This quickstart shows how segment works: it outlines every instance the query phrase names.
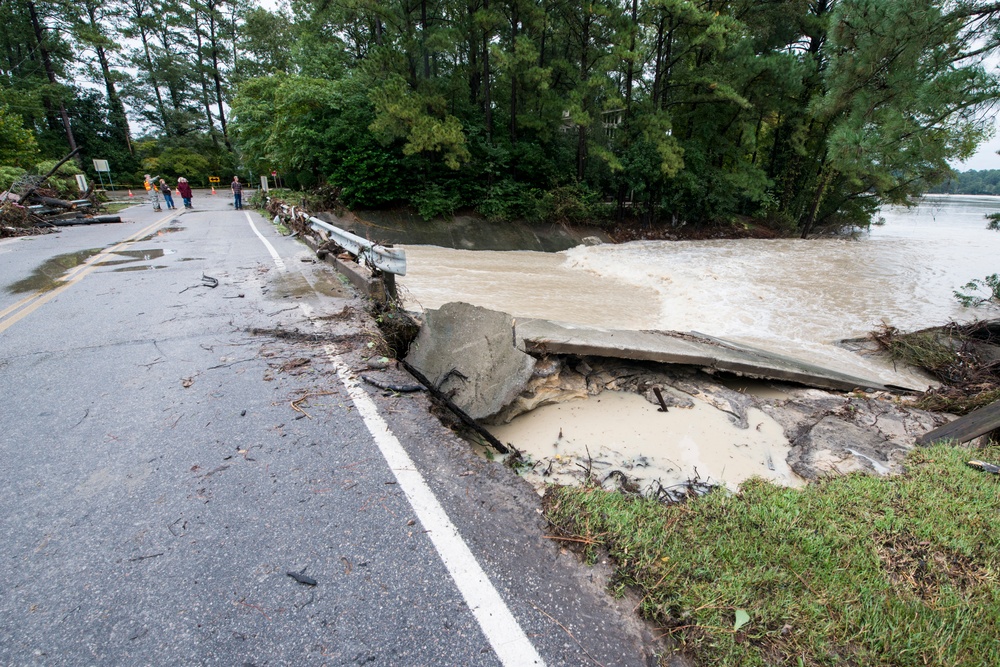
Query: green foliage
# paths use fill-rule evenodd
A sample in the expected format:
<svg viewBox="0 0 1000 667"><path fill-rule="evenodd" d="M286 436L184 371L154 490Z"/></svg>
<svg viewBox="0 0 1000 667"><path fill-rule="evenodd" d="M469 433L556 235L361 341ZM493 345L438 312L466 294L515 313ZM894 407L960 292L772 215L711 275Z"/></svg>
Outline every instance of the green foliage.
<svg viewBox="0 0 1000 667"><path fill-rule="evenodd" d="M544 191L508 177L489 187L485 196L478 204L477 211L487 219L493 221L510 221L515 220L536 221L541 219L545 214L544 207L545 195Z"/></svg>
<svg viewBox="0 0 1000 667"><path fill-rule="evenodd" d="M210 162L200 153L185 147L167 147L155 159L158 163L154 166L148 165L147 169L150 174L154 171L164 177L168 177L173 180L181 176L185 177L194 182L204 182L210 174Z"/></svg>
<svg viewBox="0 0 1000 667"><path fill-rule="evenodd" d="M386 150L372 146L355 146L346 149L340 156L341 162L327 180L332 184L341 188L341 199L347 207L375 207L407 200L410 192L402 160Z"/></svg>
<svg viewBox="0 0 1000 667"><path fill-rule="evenodd" d="M597 193L577 184L559 187L545 193L541 198L539 206L541 219L558 223L575 223L590 222L597 218L603 217L600 213L600 206Z"/></svg>
<svg viewBox="0 0 1000 667"><path fill-rule="evenodd" d="M20 167L8 166L0 166L0 190L8 190L11 186L15 182L28 172L26 169Z"/></svg>
<svg viewBox="0 0 1000 667"><path fill-rule="evenodd" d="M24 127L22 118L11 111L8 105L0 103L0 165L8 167L24 167L30 164L37 154L37 143L33 134Z"/></svg>
<svg viewBox="0 0 1000 667"><path fill-rule="evenodd" d="M901 202L951 175L949 161L967 157L990 132L989 106L1000 94L996 70L986 66L1000 45L1000 13L984 0L725 1L644 0L635 4L595 0L579 3L484 3L296 0L277 12L230 2L149 2L34 0L47 58L42 58L26 3L0 3L1 40L7 60L0 96L0 163L28 165L34 160L27 136L10 130L19 115L42 157L65 156L74 131L84 166L96 157L110 160L116 174L150 171L255 175L277 170L293 188L333 182L356 207L409 203L430 214L474 205L492 219L535 217L561 220L607 218L611 212L698 224L759 216L806 235L816 228L865 226L881 204ZM131 139L129 121L151 133L152 150ZM984 176L978 187L995 191L1000 177Z"/></svg>
<svg viewBox="0 0 1000 667"><path fill-rule="evenodd" d="M928 188L926 192L938 194L989 195L1000 195L1000 170L970 170L963 172L951 173L947 179L938 184Z"/></svg>
<svg viewBox="0 0 1000 667"><path fill-rule="evenodd" d="M1000 506L994 478L965 465L971 456L968 449L939 446L914 450L906 462L906 474L890 477L856 475L826 480L798 490L779 487L758 479L746 481L735 495L720 490L677 507L591 488L552 488L545 498L546 515L562 534L574 538L592 550L607 548L621 584L638 592L641 613L665 629L696 664L764 666L777 664L966 665L1000 664L1000 646L992 640L1000 630L1000 539L991 526ZM997 460L1000 448L976 451L975 458Z"/></svg>
<svg viewBox="0 0 1000 667"><path fill-rule="evenodd" d="M418 93L409 89L402 77L391 76L371 95L377 117L369 128L386 143L399 139L404 140L403 149L404 156L425 153L439 154L442 160L450 169L457 170L470 157L462 124L458 118L446 112L447 100L443 95Z"/></svg>
<svg viewBox="0 0 1000 667"><path fill-rule="evenodd" d="M416 208L419 215L426 220L452 215L461 203L460 195L455 190L447 188L446 184L434 182L422 188L418 188L411 196L410 200Z"/></svg>
<svg viewBox="0 0 1000 667"><path fill-rule="evenodd" d="M954 295L964 307L979 307L989 303L1000 304L1000 274L993 274L981 279L973 279L961 288L967 292L955 291Z"/></svg>

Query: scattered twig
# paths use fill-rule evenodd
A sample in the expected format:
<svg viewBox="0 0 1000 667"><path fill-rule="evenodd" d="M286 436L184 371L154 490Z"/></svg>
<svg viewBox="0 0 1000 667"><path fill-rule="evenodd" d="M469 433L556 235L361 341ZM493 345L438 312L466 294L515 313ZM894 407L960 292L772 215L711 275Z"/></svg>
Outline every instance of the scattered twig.
<svg viewBox="0 0 1000 667"><path fill-rule="evenodd" d="M291 401L290 404L293 409L306 417L311 419L310 415L299 407L299 403L304 401L311 397L337 394L337 391L326 391L322 392L311 392Z"/></svg>
<svg viewBox="0 0 1000 667"><path fill-rule="evenodd" d="M593 545L594 544L599 544L599 541L591 538L577 537L564 537L552 535L543 535L543 539L550 539L554 540L576 542Z"/></svg>
<svg viewBox="0 0 1000 667"><path fill-rule="evenodd" d="M81 424L89 415L89 408L87 408L84 414L81 418L71 429L75 428Z"/></svg>
<svg viewBox="0 0 1000 667"><path fill-rule="evenodd" d="M164 552L160 552L158 553L134 557L129 559L130 562L140 561L157 557L162 556Z"/></svg>

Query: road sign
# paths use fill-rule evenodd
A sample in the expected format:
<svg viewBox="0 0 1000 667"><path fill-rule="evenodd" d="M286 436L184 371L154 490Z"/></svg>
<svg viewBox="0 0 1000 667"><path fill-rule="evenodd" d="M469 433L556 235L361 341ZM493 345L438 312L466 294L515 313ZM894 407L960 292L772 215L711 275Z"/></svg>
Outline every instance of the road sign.
<svg viewBox="0 0 1000 667"><path fill-rule="evenodd" d="M277 174L277 172L276 171L272 171L271 174L272 176L276 176Z"/></svg>
<svg viewBox="0 0 1000 667"><path fill-rule="evenodd" d="M218 183L220 182L220 178L216 176L210 176L208 180L209 180L210 183Z"/></svg>
<svg viewBox="0 0 1000 667"><path fill-rule="evenodd" d="M94 168L96 172L110 172L109 164L107 160L97 159L93 159Z"/></svg>

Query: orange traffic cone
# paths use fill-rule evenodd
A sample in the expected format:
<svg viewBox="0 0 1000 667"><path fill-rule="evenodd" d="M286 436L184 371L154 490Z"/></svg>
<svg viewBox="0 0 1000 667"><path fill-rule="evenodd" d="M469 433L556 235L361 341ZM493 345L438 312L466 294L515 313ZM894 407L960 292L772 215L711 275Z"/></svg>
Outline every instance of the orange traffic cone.
<svg viewBox="0 0 1000 667"><path fill-rule="evenodd" d="M134 196L131 190L129 188L128 193L129 198L134 197Z"/></svg>
<svg viewBox="0 0 1000 667"><path fill-rule="evenodd" d="M213 184L211 194L214 195L216 195L216 191L214 186Z"/></svg>

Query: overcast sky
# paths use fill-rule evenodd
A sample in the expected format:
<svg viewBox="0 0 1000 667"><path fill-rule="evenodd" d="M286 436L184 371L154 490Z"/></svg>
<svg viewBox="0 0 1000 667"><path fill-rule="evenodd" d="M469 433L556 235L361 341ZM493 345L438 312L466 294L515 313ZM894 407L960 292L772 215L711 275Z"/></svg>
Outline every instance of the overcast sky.
<svg viewBox="0 0 1000 667"><path fill-rule="evenodd" d="M1000 129L998 129L998 136L983 144L977 153L964 163L957 163L952 166L959 171L995 169L1000 169L1000 157L997 153L1000 148Z"/></svg>

